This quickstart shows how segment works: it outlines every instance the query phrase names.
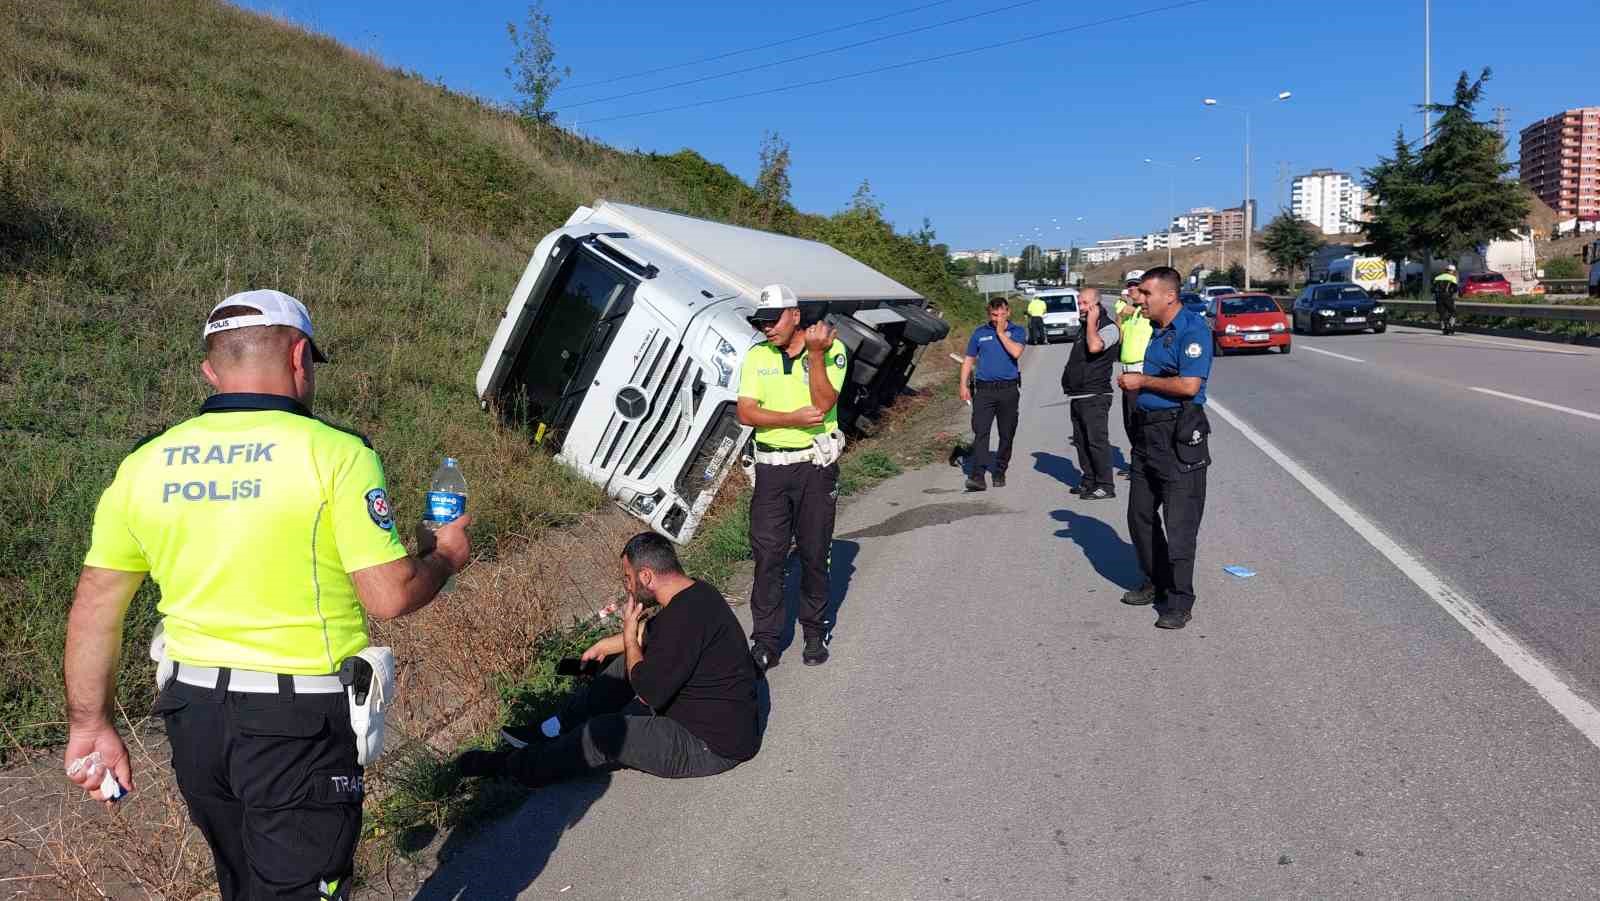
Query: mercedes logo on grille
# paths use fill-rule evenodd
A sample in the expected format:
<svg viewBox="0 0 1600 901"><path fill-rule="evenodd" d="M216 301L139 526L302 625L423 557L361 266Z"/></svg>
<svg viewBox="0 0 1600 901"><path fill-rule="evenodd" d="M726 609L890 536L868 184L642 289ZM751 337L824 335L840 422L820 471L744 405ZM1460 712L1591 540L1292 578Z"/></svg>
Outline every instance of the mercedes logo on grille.
<svg viewBox="0 0 1600 901"><path fill-rule="evenodd" d="M618 391L615 402L618 413L624 418L630 420L642 419L647 414L649 403L647 397L639 388L632 386L627 386Z"/></svg>

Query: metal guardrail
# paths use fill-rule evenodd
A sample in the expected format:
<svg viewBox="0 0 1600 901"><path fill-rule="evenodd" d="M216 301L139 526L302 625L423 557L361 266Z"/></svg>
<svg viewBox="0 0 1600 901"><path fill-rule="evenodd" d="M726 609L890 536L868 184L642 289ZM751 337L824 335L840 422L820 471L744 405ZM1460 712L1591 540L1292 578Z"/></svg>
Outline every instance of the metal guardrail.
<svg viewBox="0 0 1600 901"><path fill-rule="evenodd" d="M1538 280L1545 289L1546 293L1555 294L1583 295L1588 293L1589 288L1587 278L1565 279L1554 279L1547 278Z"/></svg>
<svg viewBox="0 0 1600 901"><path fill-rule="evenodd" d="M1512 304L1467 302L1458 300L1455 305L1458 315L1464 315L1588 322L1600 322L1600 305L1564 304ZM1437 309L1433 301L1419 301L1386 299L1381 302L1384 306L1409 312L1433 313Z"/></svg>

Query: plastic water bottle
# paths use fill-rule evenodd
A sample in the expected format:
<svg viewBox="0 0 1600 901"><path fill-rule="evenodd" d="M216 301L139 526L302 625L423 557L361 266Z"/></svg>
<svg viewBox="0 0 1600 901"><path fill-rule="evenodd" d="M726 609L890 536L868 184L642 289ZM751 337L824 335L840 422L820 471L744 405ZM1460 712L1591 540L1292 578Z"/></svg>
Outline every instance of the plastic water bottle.
<svg viewBox="0 0 1600 901"><path fill-rule="evenodd" d="M432 475L427 496L423 520L426 527L434 531L466 513L467 485L456 458L446 457Z"/></svg>

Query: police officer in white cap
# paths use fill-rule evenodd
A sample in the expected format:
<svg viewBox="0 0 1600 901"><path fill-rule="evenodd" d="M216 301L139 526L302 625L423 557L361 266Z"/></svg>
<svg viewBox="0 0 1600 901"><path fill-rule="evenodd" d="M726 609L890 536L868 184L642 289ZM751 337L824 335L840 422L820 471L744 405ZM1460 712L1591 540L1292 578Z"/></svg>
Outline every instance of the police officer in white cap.
<svg viewBox="0 0 1600 901"><path fill-rule="evenodd" d="M343 899L350 896L354 849L362 829L363 766L380 745L381 720L370 699L387 693L373 671L388 658L368 645L368 622L409 614L427 605L470 555L466 515L432 533L419 529L420 554L409 555L399 538L380 460L365 439L312 417L316 364L327 361L313 340L310 316L298 300L279 291L258 290L232 295L215 306L204 328L204 376L216 389L197 415L147 440L126 457L100 500L66 632L65 683L70 730L65 759L68 776L100 800L134 788L130 759L111 718L124 617L134 594L147 576L160 585L162 691L152 711L165 719L177 781L192 818L212 849L221 899Z"/></svg>
<svg viewBox="0 0 1600 901"><path fill-rule="evenodd" d="M787 286L774 284L763 289L750 323L768 339L747 352L741 371L737 411L741 423L755 428L756 477L749 524L756 572L750 598L753 620L751 657L762 672L778 664L784 620L784 566L792 544L797 547L802 564L800 622L804 640L803 663L818 666L828 658L830 585L828 567L837 503L838 459L844 440L839 432L837 406L848 363L845 347L825 321L802 327L796 294Z"/></svg>

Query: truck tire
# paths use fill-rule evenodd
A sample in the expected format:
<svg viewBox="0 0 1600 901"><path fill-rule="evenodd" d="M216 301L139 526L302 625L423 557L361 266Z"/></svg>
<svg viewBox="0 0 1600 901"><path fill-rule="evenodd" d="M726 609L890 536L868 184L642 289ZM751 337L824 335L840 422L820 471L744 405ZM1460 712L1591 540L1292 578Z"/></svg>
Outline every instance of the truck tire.
<svg viewBox="0 0 1600 901"><path fill-rule="evenodd" d="M868 363L874 366L881 366L891 355L893 347L884 337L866 325L850 317L839 315L828 316L827 321L835 327L839 339L845 346L854 360Z"/></svg>
<svg viewBox="0 0 1600 901"><path fill-rule="evenodd" d="M889 308L904 317L907 323L905 337L913 343L924 346L942 340L947 337L951 329L950 323L934 315L925 309L914 307L908 305Z"/></svg>

